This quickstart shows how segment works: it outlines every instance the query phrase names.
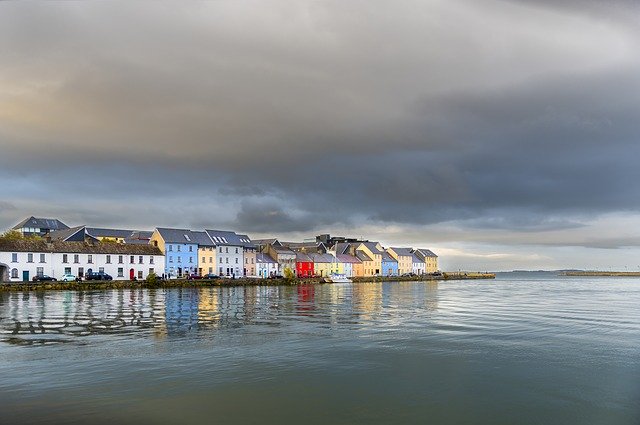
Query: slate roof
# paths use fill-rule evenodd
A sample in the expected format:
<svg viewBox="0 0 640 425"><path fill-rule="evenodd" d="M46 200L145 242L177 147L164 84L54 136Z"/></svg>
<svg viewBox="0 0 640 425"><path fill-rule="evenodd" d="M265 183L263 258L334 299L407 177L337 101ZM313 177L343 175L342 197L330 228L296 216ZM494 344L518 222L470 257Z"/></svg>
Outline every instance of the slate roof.
<svg viewBox="0 0 640 425"><path fill-rule="evenodd" d="M359 260L364 261L373 261L365 252L360 250L356 250L356 256Z"/></svg>
<svg viewBox="0 0 640 425"><path fill-rule="evenodd" d="M419 252L419 256L420 254L423 255L425 257L433 257L437 258L438 256L430 250L428 249L417 249L413 251L415 252Z"/></svg>
<svg viewBox="0 0 640 425"><path fill-rule="evenodd" d="M253 242L254 244L263 246L268 245L275 244L273 243L279 242L278 240L274 238L269 238L271 239L254 239Z"/></svg>
<svg viewBox="0 0 640 425"><path fill-rule="evenodd" d="M17 224L13 229L20 229L24 227L31 227L49 230L62 230L69 229L69 227L58 219L44 218L37 218L32 216Z"/></svg>
<svg viewBox="0 0 640 425"><path fill-rule="evenodd" d="M391 247L393 248L388 248L394 251L398 256L412 256L411 248L403 248Z"/></svg>
<svg viewBox="0 0 640 425"><path fill-rule="evenodd" d="M235 232L231 231L211 230L207 229L206 232L212 241L215 246L244 246L245 244Z"/></svg>
<svg viewBox="0 0 640 425"><path fill-rule="evenodd" d="M363 246L364 245L371 250L372 253L377 254L383 254L385 250L381 250L377 248L377 243L375 242L362 242Z"/></svg>
<svg viewBox="0 0 640 425"><path fill-rule="evenodd" d="M351 246L351 244L349 243L336 243L334 246L335 252L338 254L345 254L350 251L349 250Z"/></svg>
<svg viewBox="0 0 640 425"><path fill-rule="evenodd" d="M192 241L193 235L191 230L184 229L162 228L158 228L156 229L166 243L194 244L196 243Z"/></svg>
<svg viewBox="0 0 640 425"><path fill-rule="evenodd" d="M153 235L153 231L133 231L131 235L129 237L132 239L150 240L151 236Z"/></svg>
<svg viewBox="0 0 640 425"><path fill-rule="evenodd" d="M395 262L397 263L398 261L392 257L387 253L386 252L382 254L382 262Z"/></svg>
<svg viewBox="0 0 640 425"><path fill-rule="evenodd" d="M416 253L412 253L412 263L424 263L424 260L417 255Z"/></svg>
<svg viewBox="0 0 640 425"><path fill-rule="evenodd" d="M272 263L277 264L277 260L276 262L272 257L271 258L268 254L258 253L256 255L256 262L259 263Z"/></svg>
<svg viewBox="0 0 640 425"><path fill-rule="evenodd" d="M306 254L302 252L296 252L296 261L299 262L313 262L313 260L311 256Z"/></svg>
<svg viewBox="0 0 640 425"><path fill-rule="evenodd" d="M313 253L308 255L313 259L314 264L315 263L331 263L335 262L334 258L332 255L328 254L324 254Z"/></svg>
<svg viewBox="0 0 640 425"><path fill-rule="evenodd" d="M192 231L191 234L191 238L194 243L198 244L198 246L211 247L216 245L212 242L212 241L207 233L203 231Z"/></svg>
<svg viewBox="0 0 640 425"><path fill-rule="evenodd" d="M244 234L239 234L237 235L240 240L240 241L244 243L244 248L251 249L257 249L257 246L251 240L248 235Z"/></svg>
<svg viewBox="0 0 640 425"><path fill-rule="evenodd" d="M337 254L336 257L339 262L346 263L351 263L355 264L362 263L362 261L358 259L358 258L348 254Z"/></svg>
<svg viewBox="0 0 640 425"><path fill-rule="evenodd" d="M20 240L0 240L0 252L24 252L45 253L49 252L60 253L77 253L100 254L146 255L154 255L163 256L162 252L157 247L147 244L141 245L137 245L110 243L102 243L88 244L84 242L69 242L57 241L47 242L44 240L37 240L24 239Z"/></svg>
<svg viewBox="0 0 640 425"><path fill-rule="evenodd" d="M81 238L84 242L85 231L85 226L78 226L57 231L50 232L48 235L52 240L59 241L64 241L69 238L77 234L78 233L82 232L82 236Z"/></svg>
<svg viewBox="0 0 640 425"><path fill-rule="evenodd" d="M127 238L131 236L134 231L133 230L113 229L102 228L86 227L85 231L92 236L97 237L106 237Z"/></svg>

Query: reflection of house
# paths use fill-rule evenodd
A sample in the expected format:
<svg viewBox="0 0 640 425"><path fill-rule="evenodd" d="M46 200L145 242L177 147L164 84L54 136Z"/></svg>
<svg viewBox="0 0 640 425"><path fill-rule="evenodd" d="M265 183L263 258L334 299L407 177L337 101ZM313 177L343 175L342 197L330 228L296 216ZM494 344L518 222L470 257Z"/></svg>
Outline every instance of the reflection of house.
<svg viewBox="0 0 640 425"><path fill-rule="evenodd" d="M195 273L198 269L198 243L194 241L195 237L192 231L184 229L156 228L150 240L151 244L158 247L165 255L165 264L164 273L169 277L180 277Z"/></svg>
<svg viewBox="0 0 640 425"><path fill-rule="evenodd" d="M382 276L398 276L399 268L398 261L392 257L389 253L385 252L382 255L381 265L382 263Z"/></svg>
<svg viewBox="0 0 640 425"><path fill-rule="evenodd" d="M43 236L48 233L55 231L69 229L69 227L58 219L42 218L36 218L32 216L22 221L12 228L26 237L33 236Z"/></svg>
<svg viewBox="0 0 640 425"><path fill-rule="evenodd" d="M425 262L425 269L426 273L435 273L438 269L438 256L429 249L416 249L412 251L421 259Z"/></svg>
<svg viewBox="0 0 640 425"><path fill-rule="evenodd" d="M260 253L256 253L256 259L257 275L262 278L267 278L274 275L278 274L278 263L272 258L268 254Z"/></svg>
<svg viewBox="0 0 640 425"><path fill-rule="evenodd" d="M397 274L401 274L400 275L412 272L412 258L413 256L410 248L399 248L388 248L387 251L391 257L393 257L398 263L398 267Z"/></svg>
<svg viewBox="0 0 640 425"><path fill-rule="evenodd" d="M164 269L164 257L158 248L150 245L134 245L57 241L35 240L28 240L0 241L0 279L10 281L28 281L39 275L48 275L54 278L60 278L65 274L71 274L82 277L89 272L103 272L112 276L114 280L139 279L144 279L150 274Z"/></svg>

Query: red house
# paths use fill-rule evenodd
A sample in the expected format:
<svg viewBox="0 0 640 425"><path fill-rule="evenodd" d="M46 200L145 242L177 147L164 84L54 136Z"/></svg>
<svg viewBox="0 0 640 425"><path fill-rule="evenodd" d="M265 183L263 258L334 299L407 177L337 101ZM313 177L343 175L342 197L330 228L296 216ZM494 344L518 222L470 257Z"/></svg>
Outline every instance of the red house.
<svg viewBox="0 0 640 425"><path fill-rule="evenodd" d="M314 264L313 259L306 254L302 252L296 252L296 275L299 277L310 277L314 276Z"/></svg>

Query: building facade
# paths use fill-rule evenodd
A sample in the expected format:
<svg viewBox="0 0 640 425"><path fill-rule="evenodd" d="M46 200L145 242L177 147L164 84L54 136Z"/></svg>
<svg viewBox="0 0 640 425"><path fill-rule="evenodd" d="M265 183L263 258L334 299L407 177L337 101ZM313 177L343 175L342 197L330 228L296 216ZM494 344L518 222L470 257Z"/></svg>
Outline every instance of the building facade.
<svg viewBox="0 0 640 425"><path fill-rule="evenodd" d="M395 259L398 263L398 267L397 274L400 275L411 273L413 269L412 260L413 255L410 248L403 248L393 247L386 250L389 255Z"/></svg>
<svg viewBox="0 0 640 425"><path fill-rule="evenodd" d="M163 272L167 278L177 278L185 277L198 272L198 244L194 241L195 237L191 230L184 229L156 228L153 233L150 240L151 245L158 247L165 256L165 266Z"/></svg>
<svg viewBox="0 0 640 425"><path fill-rule="evenodd" d="M399 266L398 261L386 252L382 254L382 276L399 276Z"/></svg>

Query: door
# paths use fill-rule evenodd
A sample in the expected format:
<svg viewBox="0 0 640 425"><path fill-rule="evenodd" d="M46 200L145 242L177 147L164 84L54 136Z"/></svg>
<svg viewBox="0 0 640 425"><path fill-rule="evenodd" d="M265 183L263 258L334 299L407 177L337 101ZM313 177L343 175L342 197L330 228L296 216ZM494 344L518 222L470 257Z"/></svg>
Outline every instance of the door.
<svg viewBox="0 0 640 425"><path fill-rule="evenodd" d="M22 278L23 281L25 282L29 281L29 271L23 271Z"/></svg>
<svg viewBox="0 0 640 425"><path fill-rule="evenodd" d="M133 268L131 268L129 272L129 276L130 280L134 280L135 276L135 272Z"/></svg>

